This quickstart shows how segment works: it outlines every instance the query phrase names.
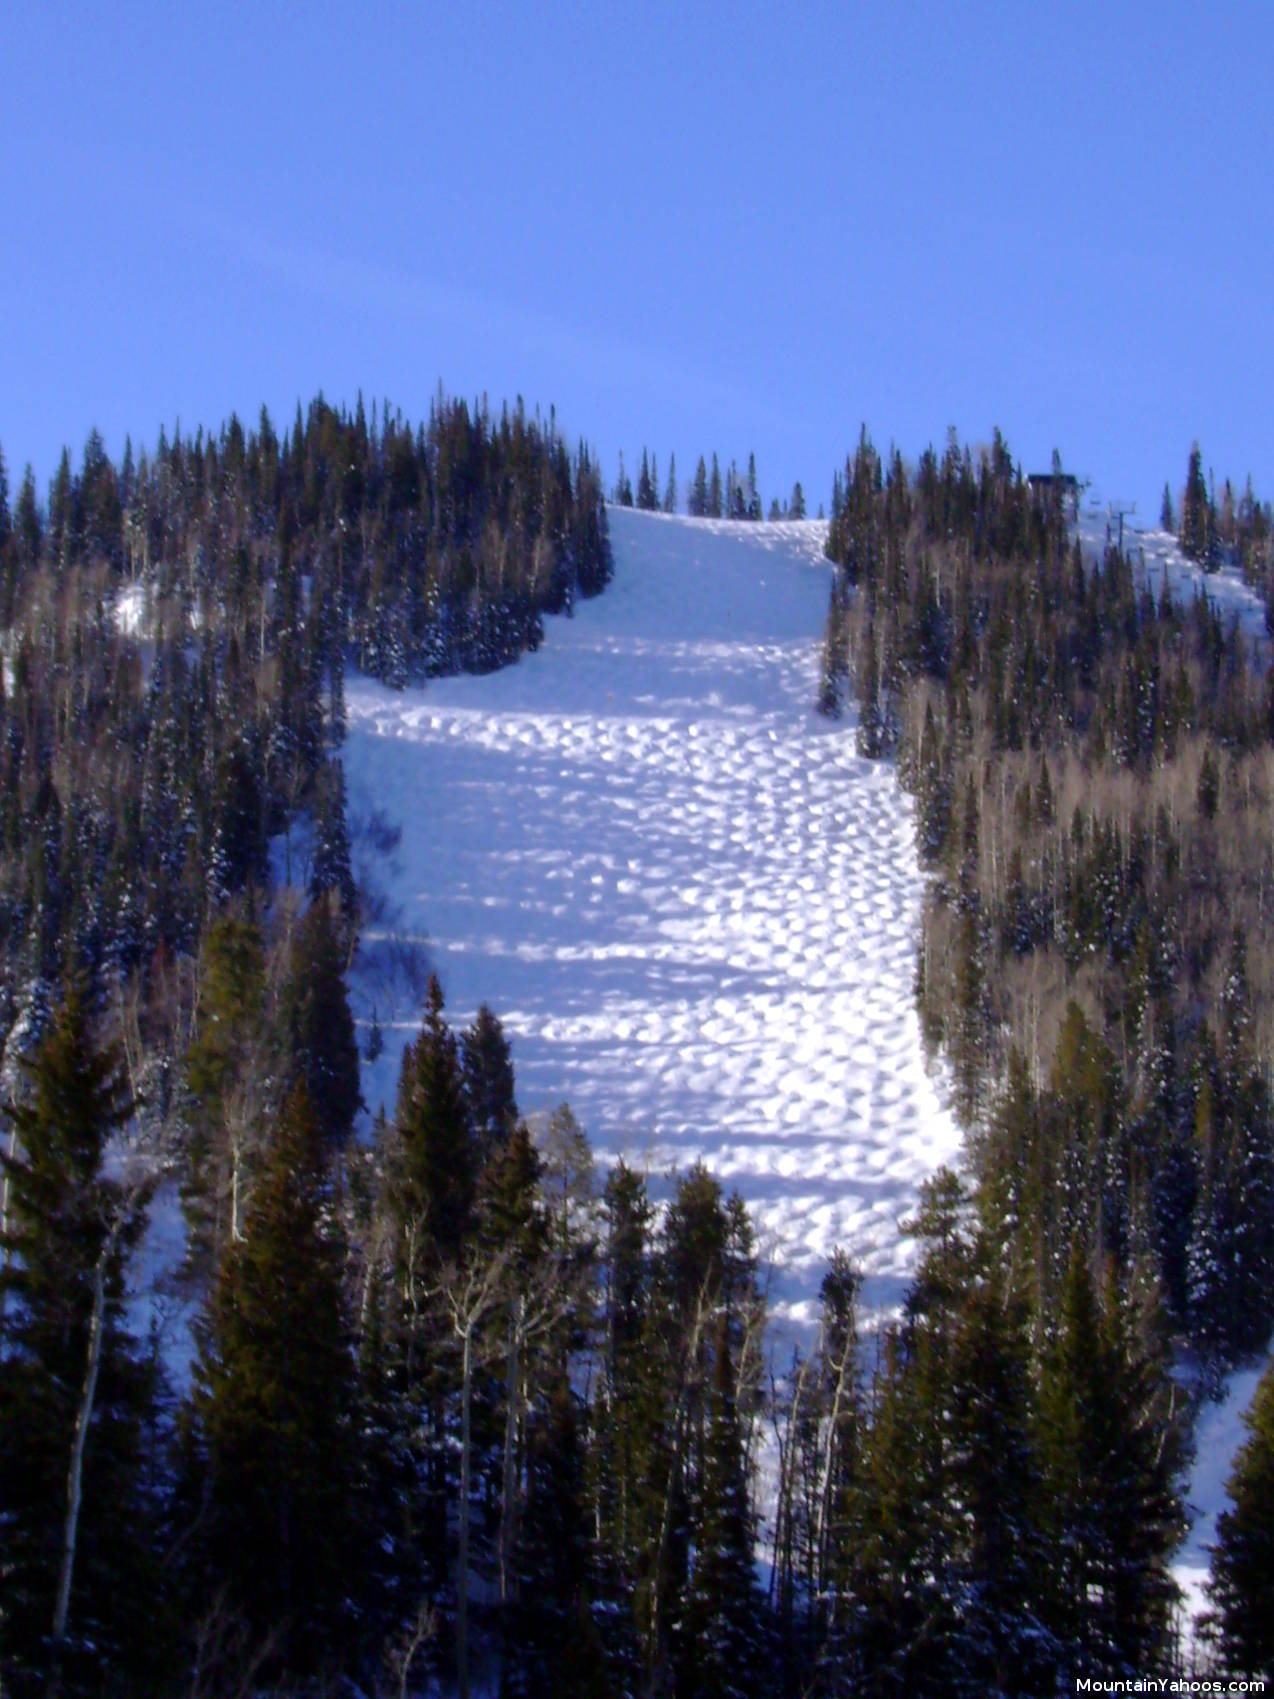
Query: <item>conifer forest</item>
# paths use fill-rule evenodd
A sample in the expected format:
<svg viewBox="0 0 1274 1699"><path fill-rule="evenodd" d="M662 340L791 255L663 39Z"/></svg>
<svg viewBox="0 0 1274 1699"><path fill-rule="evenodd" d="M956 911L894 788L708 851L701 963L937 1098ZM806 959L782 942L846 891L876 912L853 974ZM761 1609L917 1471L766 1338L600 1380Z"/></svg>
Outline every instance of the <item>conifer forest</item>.
<svg viewBox="0 0 1274 1699"><path fill-rule="evenodd" d="M1172 1561L1188 1522L1182 1487L1197 1412L1274 1334L1274 667L1207 595L1154 594L1115 533L1094 558L1077 535L1073 480L1024 477L1004 440L881 456L864 428L827 491L828 606L814 709L911 794L925 897L915 956L915 1001L933 1068L950 1082L964 1143L903 1223L913 1270L899 1310L869 1309L853 1242L830 1255L808 1337L777 1352L761 1236L739 1192L699 1161L669 1175L597 1158L570 1103L527 1117L499 1008L453 1018L442 974L425 968L393 1105L367 1114L359 1066L384 1039L355 1025L348 988L370 907L353 855L342 750L349 674L400 688L514 665L587 600L616 593L607 503L715 523L807 520L804 489L764 505L756 464L701 454L687 479L648 450L612 484L550 416L438 396L425 421L316 399L292 421L167 434L113 461L96 432L44 492L0 467L0 1699L406 1699L427 1694L524 1699L1034 1699L1136 1678L1274 1680L1274 1369L1259 1382L1219 1523L1203 1630L1187 1634ZM1274 616L1274 516L1250 489L1214 491L1197 445L1164 490L1163 526L1204 573L1232 567ZM183 1244L172 1290L194 1317L179 1359L130 1300L161 1192L175 1197Z"/></svg>

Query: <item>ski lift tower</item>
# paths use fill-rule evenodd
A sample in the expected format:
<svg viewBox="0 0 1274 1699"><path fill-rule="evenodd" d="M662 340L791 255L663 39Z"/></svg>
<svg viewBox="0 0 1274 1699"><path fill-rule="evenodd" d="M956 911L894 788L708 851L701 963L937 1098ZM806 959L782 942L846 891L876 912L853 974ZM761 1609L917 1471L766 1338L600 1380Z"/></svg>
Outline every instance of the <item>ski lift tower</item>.
<svg viewBox="0 0 1274 1699"><path fill-rule="evenodd" d="M1118 546L1120 555L1123 555L1123 530L1125 517L1136 517L1136 502L1127 503L1111 500L1107 507L1108 521L1118 523Z"/></svg>

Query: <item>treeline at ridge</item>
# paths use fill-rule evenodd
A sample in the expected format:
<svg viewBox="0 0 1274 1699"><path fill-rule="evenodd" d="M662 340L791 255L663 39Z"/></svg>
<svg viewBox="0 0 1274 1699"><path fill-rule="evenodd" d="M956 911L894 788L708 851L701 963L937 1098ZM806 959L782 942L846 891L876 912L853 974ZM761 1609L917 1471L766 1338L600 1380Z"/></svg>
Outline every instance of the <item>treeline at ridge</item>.
<svg viewBox="0 0 1274 1699"><path fill-rule="evenodd" d="M684 511L691 517L760 522L764 511L757 476L755 453L749 453L746 476L740 474L736 461L730 461L723 479L716 451L711 454L711 471L703 455L699 456L693 477L684 493ZM617 478L610 496L615 505L646 511L678 512L683 493L678 483L675 454L669 457L667 481L661 487L657 454L643 448L635 491L621 452ZM789 502L772 498L767 516L769 521L806 519L807 515L803 486L797 480Z"/></svg>

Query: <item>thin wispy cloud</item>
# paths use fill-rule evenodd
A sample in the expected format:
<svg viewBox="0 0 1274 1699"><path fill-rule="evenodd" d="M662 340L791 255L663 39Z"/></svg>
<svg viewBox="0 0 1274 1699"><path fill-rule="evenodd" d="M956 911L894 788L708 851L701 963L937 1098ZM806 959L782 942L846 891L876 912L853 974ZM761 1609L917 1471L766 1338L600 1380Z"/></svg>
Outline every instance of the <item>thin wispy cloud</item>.
<svg viewBox="0 0 1274 1699"><path fill-rule="evenodd" d="M507 351L535 355L565 371L587 371L591 382L646 396L664 407L691 393L699 406L730 415L766 416L788 426L793 422L738 381L581 324L487 293L445 285L416 271L306 243L279 240L254 227L188 209L177 215L190 237L216 249L219 260L253 268L290 289L337 308L396 322L402 329L427 330L444 349L447 330L485 339Z"/></svg>

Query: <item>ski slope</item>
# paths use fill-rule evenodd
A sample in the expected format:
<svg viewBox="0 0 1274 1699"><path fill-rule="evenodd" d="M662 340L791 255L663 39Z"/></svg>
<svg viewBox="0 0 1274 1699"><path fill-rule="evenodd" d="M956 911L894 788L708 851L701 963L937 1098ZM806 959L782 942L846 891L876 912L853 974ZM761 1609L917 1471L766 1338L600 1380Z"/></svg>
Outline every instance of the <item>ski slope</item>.
<svg viewBox="0 0 1274 1699"><path fill-rule="evenodd" d="M1235 621L1241 634L1251 640L1258 661L1264 664L1267 639L1264 601L1245 581L1238 567L1227 562L1209 573L1182 553L1176 535L1158 528L1139 526L1135 517L1124 517L1123 546L1132 563L1136 586L1146 585L1157 601L1166 582L1170 598L1186 608L1198 594L1206 596L1226 626ZM1076 528L1088 560L1099 560L1108 540L1117 540L1119 530L1099 496L1094 498L1081 510Z"/></svg>
<svg viewBox="0 0 1274 1699"><path fill-rule="evenodd" d="M897 1235L925 1176L958 1153L958 1129L924 1063L912 989L921 892L910 807L891 768L856 756L852 720L831 724L812 711L829 578L821 522L752 525L610 510L616 577L603 596L549 622L543 648L493 676L450 678L398 693L356 676L347 680L345 766L352 823L379 814L403 830L375 870L400 937L425 943L456 1027L489 1002L511 1038L521 1110L532 1115L568 1099L602 1161L620 1156L654 1176L701 1161L747 1201L773 1269L775 1310L800 1325L812 1322L828 1253L841 1244L864 1266L870 1307L896 1305L910 1266L910 1244ZM351 989L362 1023L376 1010L387 1045L363 1076L368 1109L392 1108L402 1049L418 1028L418 1005L388 1007L374 927Z"/></svg>
<svg viewBox="0 0 1274 1699"><path fill-rule="evenodd" d="M1224 1381L1219 1398L1202 1403L1194 1425L1194 1456L1186 1479L1183 1496L1190 1526L1174 1561L1173 1572L1183 1594L1186 1617L1192 1625L1208 1607L1205 1589L1211 1571L1211 1551L1216 1539L1218 1517L1232 1506L1227 1487L1237 1453L1249 1436L1243 1418L1252 1403L1259 1382L1274 1353L1274 1339L1264 1357L1232 1372Z"/></svg>

